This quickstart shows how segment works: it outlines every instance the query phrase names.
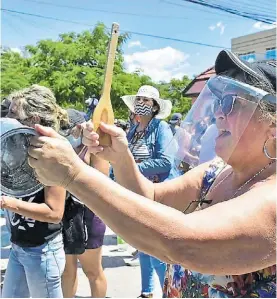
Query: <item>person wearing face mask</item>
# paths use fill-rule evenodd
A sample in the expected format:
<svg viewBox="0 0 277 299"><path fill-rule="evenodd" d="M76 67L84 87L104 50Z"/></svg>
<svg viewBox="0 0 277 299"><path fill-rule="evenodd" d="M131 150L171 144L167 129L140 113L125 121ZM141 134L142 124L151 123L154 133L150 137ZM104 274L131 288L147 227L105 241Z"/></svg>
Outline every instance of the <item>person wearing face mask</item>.
<svg viewBox="0 0 277 299"><path fill-rule="evenodd" d="M168 140L171 140L173 136L169 125L161 119L167 118L171 113L172 105L170 101L161 99L159 95L159 91L154 87L145 85L140 87L136 95L131 95L123 96L122 99L132 113L140 117L140 122L132 126L127 136L130 150L138 166L141 173L146 177L153 182L158 183L167 179L172 168L173 164L172 160L165 152ZM158 275L161 286L163 286L165 274L166 266L162 261L147 254L139 252L139 256L141 271L141 281L142 285L140 297L145 298L153 297L154 285L154 269Z"/></svg>
<svg viewBox="0 0 277 299"><path fill-rule="evenodd" d="M76 294L78 283L77 272L79 260L83 270L89 281L92 298L105 298L106 294L107 286L106 278L102 266L102 248L106 227L103 221L74 196L68 193L65 205L65 211L63 219L63 238L66 257L66 263L64 272L62 278L62 286L64 298L73 298ZM108 162L86 153L81 142L81 136L79 126L86 121L82 113L74 109L67 109L69 120L69 125L60 130L60 134L65 136L81 159L86 163L91 165L102 173L108 175L110 166Z"/></svg>
<svg viewBox="0 0 277 299"><path fill-rule="evenodd" d="M174 113L171 118L169 122L171 130L174 136L180 127L182 119L182 114L180 113Z"/></svg>
<svg viewBox="0 0 277 299"><path fill-rule="evenodd" d="M42 190L31 196L20 198L1 196L1 207L5 210L11 233L11 241L12 247L7 268L5 275L3 288L2 297L7 298L59 298L63 297L61 282L61 276L64 270L65 264L65 255L63 245L62 232L62 221L66 193L65 189L58 187L44 187ZM69 121L67 112L57 105L55 97L51 90L45 87L37 85L33 85L29 87L15 92L8 96L7 101L10 103L7 117L15 119L26 126L33 127L37 124L43 124L57 131L63 126L67 125Z"/></svg>

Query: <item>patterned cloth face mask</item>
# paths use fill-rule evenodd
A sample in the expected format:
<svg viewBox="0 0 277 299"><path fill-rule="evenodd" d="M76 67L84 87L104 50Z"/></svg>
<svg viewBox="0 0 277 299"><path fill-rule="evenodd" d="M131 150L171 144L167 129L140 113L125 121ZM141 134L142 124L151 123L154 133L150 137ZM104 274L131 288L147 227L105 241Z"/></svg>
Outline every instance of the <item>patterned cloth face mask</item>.
<svg viewBox="0 0 277 299"><path fill-rule="evenodd" d="M137 115L141 116L145 116L152 115L153 111L153 107L144 103L145 102L140 101L136 102L136 103L134 107L134 113Z"/></svg>

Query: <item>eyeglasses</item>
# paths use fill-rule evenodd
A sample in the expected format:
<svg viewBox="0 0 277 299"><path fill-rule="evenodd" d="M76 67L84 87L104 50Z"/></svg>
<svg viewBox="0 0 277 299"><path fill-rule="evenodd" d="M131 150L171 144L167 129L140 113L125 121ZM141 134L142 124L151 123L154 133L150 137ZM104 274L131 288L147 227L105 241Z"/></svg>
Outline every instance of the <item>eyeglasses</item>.
<svg viewBox="0 0 277 299"><path fill-rule="evenodd" d="M213 103L212 106L212 111L214 114L221 108L222 113L226 116L229 116L233 111L236 101L237 100L241 100L246 101L253 104L255 102L246 99L237 95L229 94L230 95L226 95L222 98L215 98ZM255 104L256 106L256 103Z"/></svg>
<svg viewBox="0 0 277 299"><path fill-rule="evenodd" d="M237 96L235 95L227 95L222 98L215 98L213 104L212 109L213 113L215 113L221 108L222 113L226 116L230 115L232 113Z"/></svg>
<svg viewBox="0 0 277 299"><path fill-rule="evenodd" d="M225 116L229 116L233 111L236 100L240 99L241 100L256 104L263 101L266 102L272 106L274 111L276 110L276 98L273 96L269 94L263 97L260 101L256 102L256 101L247 100L246 98L238 96L239 95L230 94L226 95L222 98L215 98L213 103L212 106L212 113L216 113L220 107L222 112Z"/></svg>

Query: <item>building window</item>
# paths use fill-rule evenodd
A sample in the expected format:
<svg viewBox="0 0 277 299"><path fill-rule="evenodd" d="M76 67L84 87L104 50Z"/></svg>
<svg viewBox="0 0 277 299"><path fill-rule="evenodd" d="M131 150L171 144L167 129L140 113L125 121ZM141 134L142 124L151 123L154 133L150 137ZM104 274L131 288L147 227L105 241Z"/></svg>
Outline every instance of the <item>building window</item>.
<svg viewBox="0 0 277 299"><path fill-rule="evenodd" d="M272 59L276 59L276 48L267 48L266 51L265 58L268 60Z"/></svg>
<svg viewBox="0 0 277 299"><path fill-rule="evenodd" d="M252 62L256 60L256 55L254 51L252 52L244 53L239 55L241 59L249 62Z"/></svg>

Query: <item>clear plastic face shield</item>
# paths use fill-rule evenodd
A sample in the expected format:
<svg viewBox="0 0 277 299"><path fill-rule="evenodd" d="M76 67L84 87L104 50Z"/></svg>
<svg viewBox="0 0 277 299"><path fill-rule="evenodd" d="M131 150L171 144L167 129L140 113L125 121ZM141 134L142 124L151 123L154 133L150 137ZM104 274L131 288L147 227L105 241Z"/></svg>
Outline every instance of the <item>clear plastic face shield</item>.
<svg viewBox="0 0 277 299"><path fill-rule="evenodd" d="M226 163L242 154L247 155L247 151L251 151L251 140L258 128L258 120L255 116L259 102L269 94L262 90L240 82L225 76L215 76L207 81L205 86L185 118L176 134L169 144L165 153L174 159L175 166L180 167L183 163L187 163L190 167L194 167L198 165L211 160L218 156L223 159ZM271 98L271 101L276 101L276 99Z"/></svg>

